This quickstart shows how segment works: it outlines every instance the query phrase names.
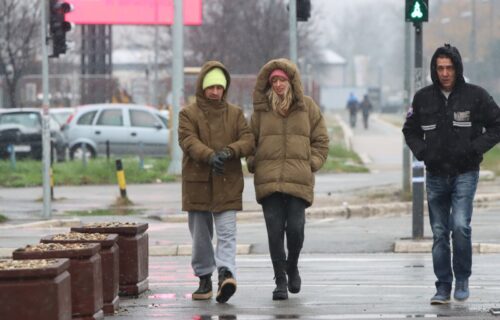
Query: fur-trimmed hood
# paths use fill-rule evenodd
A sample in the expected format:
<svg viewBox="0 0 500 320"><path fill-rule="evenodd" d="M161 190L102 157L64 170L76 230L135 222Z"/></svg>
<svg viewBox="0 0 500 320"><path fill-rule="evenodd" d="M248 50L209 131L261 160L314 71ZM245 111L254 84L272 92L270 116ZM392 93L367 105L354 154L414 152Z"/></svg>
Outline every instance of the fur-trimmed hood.
<svg viewBox="0 0 500 320"><path fill-rule="evenodd" d="M268 100L267 93L270 87L269 76L274 69L281 69L288 75L293 95L293 101L290 109L297 108L303 109L305 108L303 87L298 69L294 63L287 59L282 58L269 61L263 66L259 72L253 94L253 100L254 110L257 111L269 110L271 108Z"/></svg>

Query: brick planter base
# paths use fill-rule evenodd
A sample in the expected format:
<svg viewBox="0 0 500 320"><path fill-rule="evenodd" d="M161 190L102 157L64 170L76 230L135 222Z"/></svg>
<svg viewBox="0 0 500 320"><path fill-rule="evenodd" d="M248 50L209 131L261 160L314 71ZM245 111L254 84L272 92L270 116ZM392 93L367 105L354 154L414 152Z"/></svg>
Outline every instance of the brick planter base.
<svg viewBox="0 0 500 320"><path fill-rule="evenodd" d="M7 319L26 320L39 319L66 320L71 320L71 288L70 275L67 271L70 265L69 259L57 259L45 267L26 269L14 269L0 270L0 319Z"/></svg>
<svg viewBox="0 0 500 320"><path fill-rule="evenodd" d="M119 269L120 273L119 278L119 296L137 296L148 289L149 248L148 241L148 235L145 231L148 229L148 224L134 224L122 225L118 223L106 223L100 224L98 223L71 228L71 231L90 233L111 233L118 234L119 260Z"/></svg>
<svg viewBox="0 0 500 320"><path fill-rule="evenodd" d="M90 320L96 320L103 319L103 315L102 308L103 304L102 287L102 277L101 258L99 254L100 248L99 244L92 243L88 244L81 244L82 249L74 249L47 251L29 251L24 248L13 251L13 258L18 260L25 259L40 259L63 258L70 258L69 272L71 276L71 295L72 315L73 319ZM43 245L59 245L57 244L40 244ZM43 318L34 318L38 320Z"/></svg>
<svg viewBox="0 0 500 320"><path fill-rule="evenodd" d="M58 236L68 236L68 234L62 234L60 235L51 235L42 238L40 242L45 243L98 243L102 246L100 252L102 267L103 304L103 310L105 315L112 315L119 309L119 299L118 295L119 285L119 249L117 244L118 236L117 234L106 234L107 238L106 240L85 240L53 239Z"/></svg>

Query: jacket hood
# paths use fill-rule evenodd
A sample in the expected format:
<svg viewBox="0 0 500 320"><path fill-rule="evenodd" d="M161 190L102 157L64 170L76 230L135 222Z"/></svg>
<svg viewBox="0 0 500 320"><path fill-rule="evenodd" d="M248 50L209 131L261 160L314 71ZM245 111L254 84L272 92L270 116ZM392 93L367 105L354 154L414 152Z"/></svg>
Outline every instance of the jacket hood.
<svg viewBox="0 0 500 320"><path fill-rule="evenodd" d="M451 59L452 63L454 64L456 75L456 82L457 84L465 82L463 75L463 65L461 56L457 48L449 44L445 44L444 46L438 48L433 55L431 61L430 70L431 74L431 78L434 85L440 86L436 65L437 65L437 58L440 56L445 56Z"/></svg>
<svg viewBox="0 0 500 320"><path fill-rule="evenodd" d="M269 82L269 76L274 69L282 69L288 76L293 94L293 99L292 106L299 108L305 108L304 99L304 94L299 72L298 69L294 63L287 59L282 58L269 61L263 66L259 72L253 94L253 100L254 110L268 110L270 107L268 102L267 92L271 86Z"/></svg>
<svg viewBox="0 0 500 320"><path fill-rule="evenodd" d="M196 97L198 101L202 100L206 100L202 86L204 78L209 71L214 68L220 68L223 72L227 80L227 84L223 94L222 101L226 100L228 90L230 86L231 79L229 73L226 68L221 62L215 61L207 61L202 67L197 79L196 86Z"/></svg>

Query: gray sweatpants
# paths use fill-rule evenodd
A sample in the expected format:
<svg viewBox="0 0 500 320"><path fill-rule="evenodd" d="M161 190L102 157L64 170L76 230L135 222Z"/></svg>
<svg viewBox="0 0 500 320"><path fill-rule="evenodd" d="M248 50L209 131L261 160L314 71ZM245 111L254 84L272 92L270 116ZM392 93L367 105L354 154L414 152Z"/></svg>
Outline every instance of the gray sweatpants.
<svg viewBox="0 0 500 320"><path fill-rule="evenodd" d="M201 276L213 273L215 269L219 270L222 267L226 267L236 279L236 266L235 262L236 250L236 211L230 210L218 213L213 213L206 211L192 211L188 212L188 217L189 227L192 239L192 255L191 264L196 276ZM215 253L212 243L213 235L213 227L214 223L216 228L217 241Z"/></svg>

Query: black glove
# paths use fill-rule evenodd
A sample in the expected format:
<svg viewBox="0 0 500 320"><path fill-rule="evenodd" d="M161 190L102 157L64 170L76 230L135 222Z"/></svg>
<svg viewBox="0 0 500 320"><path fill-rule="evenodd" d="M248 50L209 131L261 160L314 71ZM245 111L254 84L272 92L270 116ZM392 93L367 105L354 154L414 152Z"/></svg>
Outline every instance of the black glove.
<svg viewBox="0 0 500 320"><path fill-rule="evenodd" d="M215 154L212 154L209 160L209 164L212 168L212 171L217 175L223 175L224 171L224 161L218 153L213 153Z"/></svg>
<svg viewBox="0 0 500 320"><path fill-rule="evenodd" d="M233 151L228 147L224 147L223 149L217 152L221 160L225 161L231 159L233 156Z"/></svg>

